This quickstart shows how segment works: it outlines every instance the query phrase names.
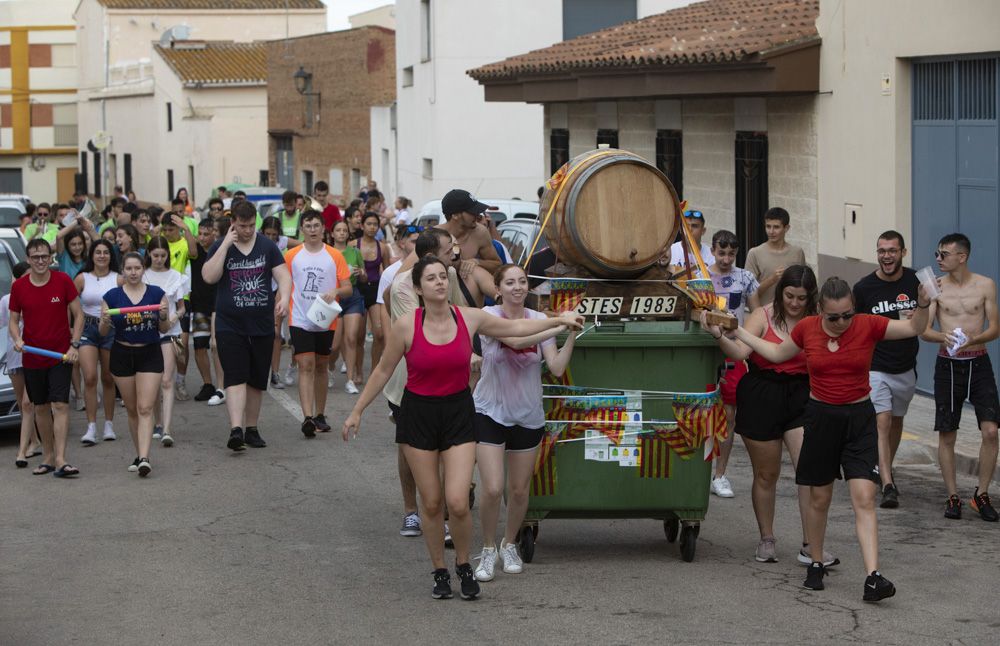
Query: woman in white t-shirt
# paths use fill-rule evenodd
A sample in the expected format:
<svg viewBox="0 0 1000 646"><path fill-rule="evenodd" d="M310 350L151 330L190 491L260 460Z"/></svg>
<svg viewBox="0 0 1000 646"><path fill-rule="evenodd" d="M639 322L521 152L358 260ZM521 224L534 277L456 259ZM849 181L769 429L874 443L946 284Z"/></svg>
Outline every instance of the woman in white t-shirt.
<svg viewBox="0 0 1000 646"><path fill-rule="evenodd" d="M395 212L394 225L407 225L411 223L412 217L409 209L412 208L412 202L407 198L402 196L398 196L395 201Z"/></svg>
<svg viewBox="0 0 1000 646"><path fill-rule="evenodd" d="M158 422L154 428L153 439L159 439L164 447L172 446L174 442L171 433L172 412L174 400L174 382L176 371L176 355L175 344L179 342L181 331L180 320L186 315L184 297L189 290L187 277L170 267L170 252L167 240L161 236L156 236L149 241L144 261L147 270L143 273L143 281L147 284L160 287L165 293L169 306L168 319L170 323L170 329L161 335L161 348L164 362L161 385L161 404L158 408Z"/></svg>
<svg viewBox="0 0 1000 646"><path fill-rule="evenodd" d="M559 350L553 337L566 329L559 327L531 337L496 339L481 335L483 354L481 376L474 393L476 411L474 427L481 487L480 512L484 545L475 575L480 582L492 580L498 555L505 573L521 573L523 566L515 541L527 509L529 488L538 449L545 432L541 376L541 364L544 359L553 375L562 376L571 358L576 334L570 333ZM523 307L529 288L527 275L521 267L507 263L495 273L497 305L484 307L486 312L508 319L545 319L545 314ZM504 486L505 456L508 492L505 533L498 550L495 544L500 502Z"/></svg>

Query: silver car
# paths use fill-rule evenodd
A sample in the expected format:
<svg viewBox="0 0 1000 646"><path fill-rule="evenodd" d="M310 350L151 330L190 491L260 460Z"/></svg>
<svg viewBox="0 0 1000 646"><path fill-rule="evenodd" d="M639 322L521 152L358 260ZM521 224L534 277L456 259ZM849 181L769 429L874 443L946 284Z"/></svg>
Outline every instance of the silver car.
<svg viewBox="0 0 1000 646"><path fill-rule="evenodd" d="M7 351L15 351L7 348L7 335L6 330L0 330L0 373L0 428L20 427L20 411L17 405L14 389L6 370ZM10 248L5 242L0 242L0 296L8 294L13 280L12 268L17 261Z"/></svg>

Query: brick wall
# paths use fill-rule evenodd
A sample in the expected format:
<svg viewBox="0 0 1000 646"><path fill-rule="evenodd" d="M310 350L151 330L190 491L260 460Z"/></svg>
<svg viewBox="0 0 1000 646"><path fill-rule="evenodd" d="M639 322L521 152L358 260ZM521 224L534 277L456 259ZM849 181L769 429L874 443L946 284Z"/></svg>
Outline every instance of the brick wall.
<svg viewBox="0 0 1000 646"><path fill-rule="evenodd" d="M772 206L781 206L789 212L792 226L787 237L788 241L803 248L807 260L813 267L817 267L818 215L817 124L814 96L801 97L773 98L767 100L767 119L769 154L769 201Z"/></svg>
<svg viewBox="0 0 1000 646"><path fill-rule="evenodd" d="M269 138L269 170L272 185L278 182L274 133L292 134L294 163L294 190L303 191L302 170L313 171L314 181L329 181L331 168L342 171L341 186L331 186L331 196L338 202L349 202L351 169L358 169L365 178L370 175L370 106L391 104L395 99L395 33L379 26L362 28L270 42L268 46L268 131L273 134ZM307 98L298 94L292 77L300 66L313 74L312 91L320 93L321 97L313 97L313 111L319 118L306 129L303 123Z"/></svg>
<svg viewBox="0 0 1000 646"><path fill-rule="evenodd" d="M793 219L788 241L803 247L808 262L815 266L817 259L817 147L815 97L786 97L766 99L766 119L758 127L767 129L769 150L768 187L770 205L786 207ZM736 116L732 97L713 99L689 99L681 102L681 128L683 135L683 188L690 207L704 211L708 226L707 237L719 229L735 230L735 152ZM619 101L617 105L617 123L620 147L640 155L655 164L657 119L655 103L651 101ZM570 134L570 158L596 148L598 110L595 103L571 103L559 107L560 118L554 120L552 108L546 106L544 125L545 167L548 171L550 148L549 134L555 121L563 122L563 109ZM662 123L659 127L675 128Z"/></svg>

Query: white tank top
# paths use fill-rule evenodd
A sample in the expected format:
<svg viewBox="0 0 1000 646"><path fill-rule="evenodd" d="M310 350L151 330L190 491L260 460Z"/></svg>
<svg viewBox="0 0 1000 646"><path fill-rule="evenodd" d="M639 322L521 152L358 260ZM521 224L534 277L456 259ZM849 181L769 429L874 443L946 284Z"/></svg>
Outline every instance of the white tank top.
<svg viewBox="0 0 1000 646"><path fill-rule="evenodd" d="M92 273L81 273L84 278L84 285L80 297L83 311L86 316L99 317L101 313L101 308L103 301L103 296L109 291L117 286L118 273L114 272L110 272L105 276L99 278Z"/></svg>

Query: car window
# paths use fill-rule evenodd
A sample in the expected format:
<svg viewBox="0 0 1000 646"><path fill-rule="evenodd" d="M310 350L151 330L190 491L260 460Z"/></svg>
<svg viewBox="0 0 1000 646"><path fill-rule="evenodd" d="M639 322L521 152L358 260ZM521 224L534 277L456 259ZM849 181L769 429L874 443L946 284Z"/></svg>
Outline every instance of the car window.
<svg viewBox="0 0 1000 646"><path fill-rule="evenodd" d="M526 252L525 245L527 241L527 235L516 229L508 229L501 232L501 239L505 242L511 256L515 263L520 263L525 252Z"/></svg>
<svg viewBox="0 0 1000 646"><path fill-rule="evenodd" d="M496 210L489 210L486 212L493 221L496 226L508 219L508 215L502 211Z"/></svg>
<svg viewBox="0 0 1000 646"><path fill-rule="evenodd" d="M0 227L10 227L17 228L20 223L20 218L22 211L12 206L0 205Z"/></svg>
<svg viewBox="0 0 1000 646"><path fill-rule="evenodd" d="M0 238L10 247L14 254L14 263L25 261L27 256L25 245L20 236L16 235L13 236Z"/></svg>
<svg viewBox="0 0 1000 646"><path fill-rule="evenodd" d="M0 295L4 295L9 294L13 280L12 264L5 248L0 251Z"/></svg>

